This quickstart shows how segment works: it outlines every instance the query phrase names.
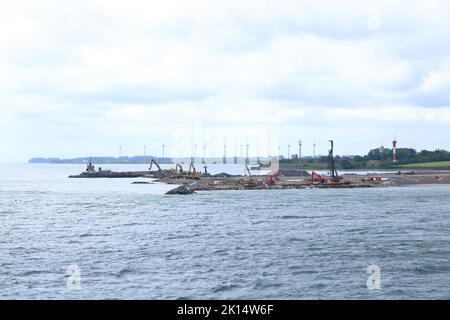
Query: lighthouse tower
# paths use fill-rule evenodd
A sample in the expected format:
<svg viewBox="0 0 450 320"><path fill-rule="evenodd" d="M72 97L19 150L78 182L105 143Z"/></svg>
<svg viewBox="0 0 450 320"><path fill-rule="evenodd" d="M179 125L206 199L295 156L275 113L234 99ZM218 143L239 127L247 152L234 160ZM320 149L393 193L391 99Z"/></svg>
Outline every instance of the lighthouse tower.
<svg viewBox="0 0 450 320"><path fill-rule="evenodd" d="M397 140L395 137L392 143L393 145L393 159L392 157L393 162L397 162Z"/></svg>

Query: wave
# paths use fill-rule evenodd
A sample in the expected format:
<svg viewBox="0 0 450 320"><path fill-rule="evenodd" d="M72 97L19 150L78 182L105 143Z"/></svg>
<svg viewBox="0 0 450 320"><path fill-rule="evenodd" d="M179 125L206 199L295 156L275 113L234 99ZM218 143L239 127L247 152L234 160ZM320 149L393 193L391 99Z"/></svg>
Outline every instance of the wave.
<svg viewBox="0 0 450 320"><path fill-rule="evenodd" d="M89 233L84 233L78 236L81 238L90 237L98 237L111 236L111 234L95 234L91 233L87 232Z"/></svg>
<svg viewBox="0 0 450 320"><path fill-rule="evenodd" d="M239 286L234 284L225 284L214 288L211 290L215 293L219 293L222 292L231 291L239 288Z"/></svg>
<svg viewBox="0 0 450 320"><path fill-rule="evenodd" d="M116 277L119 278L121 278L128 274L136 273L134 272L136 271L128 267L124 267L126 268L123 268L116 273Z"/></svg>

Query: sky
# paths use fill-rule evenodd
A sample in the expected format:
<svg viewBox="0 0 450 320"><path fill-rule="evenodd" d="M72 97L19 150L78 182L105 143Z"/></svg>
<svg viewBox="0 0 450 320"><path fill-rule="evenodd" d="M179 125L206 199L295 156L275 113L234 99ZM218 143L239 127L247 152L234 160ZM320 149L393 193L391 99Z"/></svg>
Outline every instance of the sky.
<svg viewBox="0 0 450 320"><path fill-rule="evenodd" d="M251 155L272 155L279 151L286 156L290 144L291 154L298 153L298 143L302 140L302 156L311 155L316 143L316 154L327 154L329 140L333 138L338 155L363 154L381 145L390 146L393 138L397 138L399 147L411 147L419 150L450 149L450 2L442 0L414 1L329 1L321 0L301 1L267 0L113 1L109 0L69 1L0 1L0 162L25 162L32 157L118 156L120 146L122 155L161 155L164 143L166 156L196 155L221 156L226 143L228 155L239 155L241 146L249 145Z"/></svg>

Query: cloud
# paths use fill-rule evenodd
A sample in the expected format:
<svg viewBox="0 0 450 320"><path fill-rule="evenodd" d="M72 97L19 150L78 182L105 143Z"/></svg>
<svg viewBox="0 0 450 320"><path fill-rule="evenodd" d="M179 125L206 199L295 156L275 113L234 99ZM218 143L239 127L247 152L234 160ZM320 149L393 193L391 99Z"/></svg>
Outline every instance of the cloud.
<svg viewBox="0 0 450 320"><path fill-rule="evenodd" d="M106 1L101 0L61 2L50 0L33 3L20 0L3 4L0 13L0 123L6 136L14 136L23 148L13 148L10 158L23 159L34 155L21 150L46 140L46 146L41 152L51 155L52 150L60 148L65 138L71 141L72 151L65 152L76 155L95 148L84 143L87 135L93 145L102 143L102 152L115 149L118 144L127 144L136 149L147 140L158 145L174 136L169 130L191 132L197 122L216 135L233 136L229 131L249 133L244 128L255 130L270 128L280 130L280 143L285 143L295 135L311 135L310 139L327 140L329 135L343 136L349 126L359 126L361 122L372 127L367 133L373 141L381 141L381 132L391 137L396 126L407 129L408 125L444 127L448 125L450 57L450 4L444 0L418 1L274 1L174 1ZM348 153L365 151L366 146L356 147L348 141ZM378 24L376 29L367 26L373 17ZM7 138L0 138L0 145L6 145Z"/></svg>
<svg viewBox="0 0 450 320"><path fill-rule="evenodd" d="M371 107L367 108L360 108L356 109L352 108L328 108L324 111L324 115L330 119L337 121L344 121L342 120L353 122L363 121L366 123L386 122L397 123L405 123L414 125L421 124L445 124L450 125L450 107L434 108L429 108L410 106L384 106L375 108Z"/></svg>

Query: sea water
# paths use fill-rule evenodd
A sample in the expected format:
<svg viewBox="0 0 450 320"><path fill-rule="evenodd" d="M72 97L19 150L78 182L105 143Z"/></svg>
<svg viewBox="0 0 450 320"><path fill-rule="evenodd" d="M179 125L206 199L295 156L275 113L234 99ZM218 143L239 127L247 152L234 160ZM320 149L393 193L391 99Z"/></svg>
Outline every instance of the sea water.
<svg viewBox="0 0 450 320"><path fill-rule="evenodd" d="M161 184L131 184L146 179L68 179L67 175L80 173L85 168L80 165L0 165L0 299L450 299L450 186L420 186L395 188L234 191L205 191L187 196L168 196L164 193L174 187ZM142 165L129 166L111 165L110 169L145 170ZM212 168L220 172L223 168Z"/></svg>

